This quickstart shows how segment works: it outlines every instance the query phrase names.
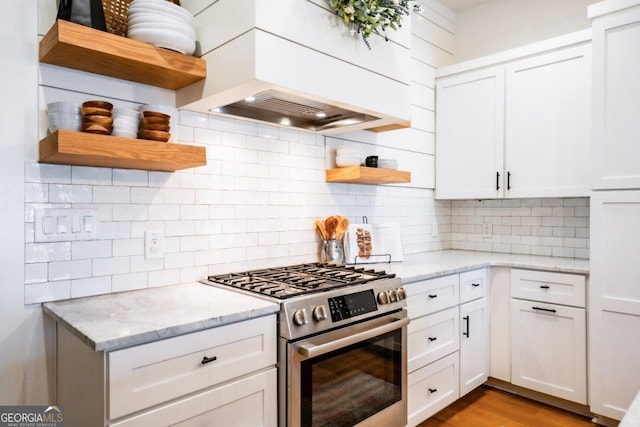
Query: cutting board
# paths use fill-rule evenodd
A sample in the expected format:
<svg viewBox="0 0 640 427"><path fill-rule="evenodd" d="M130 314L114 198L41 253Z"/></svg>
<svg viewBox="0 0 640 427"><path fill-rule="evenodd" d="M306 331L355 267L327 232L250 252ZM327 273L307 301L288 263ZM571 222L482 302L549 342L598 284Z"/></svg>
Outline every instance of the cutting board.
<svg viewBox="0 0 640 427"><path fill-rule="evenodd" d="M383 224L351 224L345 236L344 244L345 250L345 262L348 264L390 262L403 261L404 257L402 247L400 228L398 224L388 223Z"/></svg>

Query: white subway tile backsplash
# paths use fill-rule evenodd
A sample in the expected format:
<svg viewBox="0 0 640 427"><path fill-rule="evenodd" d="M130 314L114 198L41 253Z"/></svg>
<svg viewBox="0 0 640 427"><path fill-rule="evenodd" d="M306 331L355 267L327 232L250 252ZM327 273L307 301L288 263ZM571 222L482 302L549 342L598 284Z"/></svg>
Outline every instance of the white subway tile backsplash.
<svg viewBox="0 0 640 427"><path fill-rule="evenodd" d="M101 168L78 166L72 166L72 183L75 184L100 185L112 185L113 170L109 168Z"/></svg>
<svg viewBox="0 0 640 427"><path fill-rule="evenodd" d="M112 292L112 287L111 285L112 281L111 276L103 276L101 277L95 277L72 280L71 283L71 298L77 298L97 295L106 294Z"/></svg>
<svg viewBox="0 0 640 427"><path fill-rule="evenodd" d="M85 260L62 261L54 262L49 262L48 267L48 277L49 281L56 281L91 277L92 273L91 260Z"/></svg>
<svg viewBox="0 0 640 427"><path fill-rule="evenodd" d="M135 187L131 189L131 203L140 204L161 204L165 202L165 190L157 187L151 188Z"/></svg>
<svg viewBox="0 0 640 427"><path fill-rule="evenodd" d="M34 182L67 184L71 184L71 166L47 164L42 164L34 162L27 162L25 165L25 182Z"/></svg>
<svg viewBox="0 0 640 427"><path fill-rule="evenodd" d="M179 121L180 125L184 126L188 126L194 128L207 128L209 121L209 115L185 110L179 110Z"/></svg>
<svg viewBox="0 0 640 427"><path fill-rule="evenodd" d="M92 203L92 187L89 185L77 185L55 184L50 184L49 189L49 203Z"/></svg>
<svg viewBox="0 0 640 427"><path fill-rule="evenodd" d="M77 241L71 242L71 258L74 260L85 259L112 257L112 240L94 240L92 241Z"/></svg>
<svg viewBox="0 0 640 427"><path fill-rule="evenodd" d="M35 284L25 284L25 304L29 304L42 303L51 301L62 300L71 298L71 281L61 281L59 282L51 282Z"/></svg>
<svg viewBox="0 0 640 427"><path fill-rule="evenodd" d="M94 186L93 189L93 203L131 203L131 191L130 187L122 186Z"/></svg>
<svg viewBox="0 0 640 427"><path fill-rule="evenodd" d="M25 284L42 283L47 282L48 278L48 263L44 262L40 263L31 263L25 264Z"/></svg>
<svg viewBox="0 0 640 427"><path fill-rule="evenodd" d="M139 272L137 273L121 274L112 276L112 281L111 285L112 289L112 292L118 292L134 290L148 288L148 273L144 272Z"/></svg>
<svg viewBox="0 0 640 427"><path fill-rule="evenodd" d="M155 287L171 285L180 284L180 269L165 269L160 271L150 271L148 274L148 287Z"/></svg>
<svg viewBox="0 0 640 427"><path fill-rule="evenodd" d="M25 244L25 263L32 263L62 261L71 259L71 242L53 242L49 243L41 243Z"/></svg>
<svg viewBox="0 0 640 427"><path fill-rule="evenodd" d="M116 257L128 256L137 255L144 255L145 249L145 243L143 238L139 238L137 239L119 239L113 240L113 256Z"/></svg>
<svg viewBox="0 0 640 427"><path fill-rule="evenodd" d="M113 169L113 185L116 186L144 187L148 186L149 182L149 172L144 170L124 169Z"/></svg>
<svg viewBox="0 0 640 427"><path fill-rule="evenodd" d="M129 273L130 271L130 266L131 262L130 257L126 256L119 256L121 257L103 258L92 259L93 276L99 276L120 274Z"/></svg>

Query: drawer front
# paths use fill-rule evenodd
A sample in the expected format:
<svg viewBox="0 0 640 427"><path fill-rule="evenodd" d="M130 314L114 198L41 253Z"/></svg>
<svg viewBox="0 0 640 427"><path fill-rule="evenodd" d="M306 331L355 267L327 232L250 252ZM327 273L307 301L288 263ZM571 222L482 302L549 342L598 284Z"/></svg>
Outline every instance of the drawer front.
<svg viewBox="0 0 640 427"><path fill-rule="evenodd" d="M480 269L471 271L460 273L460 303L463 303L482 298L487 296L488 282L488 278L487 269Z"/></svg>
<svg viewBox="0 0 640 427"><path fill-rule="evenodd" d="M458 274L441 277L424 281L416 282L404 285L407 296L407 309L409 317L412 319L444 309L458 305L459 301L459 276Z"/></svg>
<svg viewBox="0 0 640 427"><path fill-rule="evenodd" d="M276 344L277 340L275 315L249 320L108 353L109 418L114 419L148 407L162 403L232 379L239 376L276 364ZM203 358L209 358L210 362L204 363Z"/></svg>
<svg viewBox="0 0 640 427"><path fill-rule="evenodd" d="M517 269L511 269L511 296L517 298L580 307L585 307L586 303L586 278L582 275Z"/></svg>
<svg viewBox="0 0 640 427"><path fill-rule="evenodd" d="M459 396L459 356L456 352L408 375L408 426L415 426L457 400Z"/></svg>
<svg viewBox="0 0 640 427"><path fill-rule="evenodd" d="M459 337L459 310L457 306L449 309L425 316L412 320L408 327L408 371L411 372L459 349L460 342Z"/></svg>
<svg viewBox="0 0 640 427"><path fill-rule="evenodd" d="M168 425L177 425L186 427L211 426L240 427L251 426L277 427L277 372L275 368L271 369L203 392L152 410L116 423L108 424L112 427L142 427Z"/></svg>

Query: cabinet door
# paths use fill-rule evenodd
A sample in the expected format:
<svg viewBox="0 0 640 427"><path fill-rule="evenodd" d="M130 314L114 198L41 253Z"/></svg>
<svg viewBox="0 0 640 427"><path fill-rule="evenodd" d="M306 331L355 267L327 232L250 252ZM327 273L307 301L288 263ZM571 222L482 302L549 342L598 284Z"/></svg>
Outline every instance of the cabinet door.
<svg viewBox="0 0 640 427"><path fill-rule="evenodd" d="M450 199L481 198L494 198L502 196L504 101L504 73L502 67L495 67L439 79L436 85L437 94L436 111L436 197Z"/></svg>
<svg viewBox="0 0 640 427"><path fill-rule="evenodd" d="M596 19L593 24L593 109L593 137L592 159L593 189L603 189L640 188L640 119L640 56L637 51L640 44L640 8L637 7L621 14L614 14Z"/></svg>
<svg viewBox="0 0 640 427"><path fill-rule="evenodd" d="M277 371L274 367L269 370L227 383L222 386L158 407L152 409L118 422L107 424L111 427L143 427L167 425L185 427L213 426L240 427L252 426L277 427Z"/></svg>
<svg viewBox="0 0 640 427"><path fill-rule="evenodd" d="M506 65L505 150L506 197L557 197L588 196L589 185L587 175L590 148L591 48L588 44L530 58Z"/></svg>
<svg viewBox="0 0 640 427"><path fill-rule="evenodd" d="M408 327L408 372L412 372L438 359L459 349L459 315L458 306L416 319L412 319Z"/></svg>
<svg viewBox="0 0 640 427"><path fill-rule="evenodd" d="M585 309L562 306L524 300L512 299L511 337L512 383L533 390L586 405L586 318Z"/></svg>
<svg viewBox="0 0 640 427"><path fill-rule="evenodd" d="M457 400L459 396L459 363L458 352L455 352L424 367L408 375L408 426L415 426Z"/></svg>
<svg viewBox="0 0 640 427"><path fill-rule="evenodd" d="M460 396L464 395L486 382L488 378L489 365L488 350L488 306L487 299L483 298L460 306Z"/></svg>
<svg viewBox="0 0 640 427"><path fill-rule="evenodd" d="M593 192L591 200L591 271L589 289L589 349L590 407L595 413L619 420L640 388L640 371L637 367L637 362L640 358L640 289L640 266L638 262L640 251L640 191L613 191L609 192Z"/></svg>

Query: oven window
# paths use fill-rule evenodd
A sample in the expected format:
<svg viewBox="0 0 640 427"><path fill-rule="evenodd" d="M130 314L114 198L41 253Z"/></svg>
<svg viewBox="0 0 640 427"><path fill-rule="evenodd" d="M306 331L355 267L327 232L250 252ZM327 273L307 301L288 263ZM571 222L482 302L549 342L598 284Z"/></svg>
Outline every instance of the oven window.
<svg viewBox="0 0 640 427"><path fill-rule="evenodd" d="M301 426L323 426L352 426L366 419L393 404L402 400L402 355L401 351L402 339L401 329L302 362L301 368L302 412Z"/></svg>

